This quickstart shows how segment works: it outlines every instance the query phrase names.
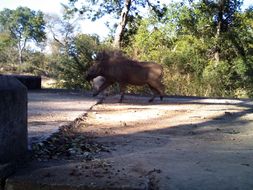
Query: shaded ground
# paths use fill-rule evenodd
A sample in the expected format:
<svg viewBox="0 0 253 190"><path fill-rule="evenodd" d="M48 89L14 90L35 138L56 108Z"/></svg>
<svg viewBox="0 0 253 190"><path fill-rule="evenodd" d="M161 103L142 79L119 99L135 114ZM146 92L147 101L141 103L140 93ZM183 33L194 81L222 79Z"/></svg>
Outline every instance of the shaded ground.
<svg viewBox="0 0 253 190"><path fill-rule="evenodd" d="M253 102L249 100L209 99L184 97L167 97L164 102L147 103L148 98L133 96L127 96L123 104L117 103L119 97L107 97L103 104L96 105L82 119L72 132L92 140L93 143L101 144L106 147L106 151L98 151L91 160L81 156L74 160L58 159L46 162L35 162L7 181L7 189L75 189L152 189L159 190L180 189L184 190L192 189L196 190L227 189L231 190L236 189L249 190L253 189L253 112ZM80 154L76 149L73 153Z"/></svg>

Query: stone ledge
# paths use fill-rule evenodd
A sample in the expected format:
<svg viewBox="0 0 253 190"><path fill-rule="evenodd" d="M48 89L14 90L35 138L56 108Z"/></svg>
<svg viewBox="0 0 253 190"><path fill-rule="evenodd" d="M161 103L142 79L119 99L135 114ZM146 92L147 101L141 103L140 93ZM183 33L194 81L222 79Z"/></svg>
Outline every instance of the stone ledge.
<svg viewBox="0 0 253 190"><path fill-rule="evenodd" d="M4 76L9 76L13 77L17 79L23 84L28 88L26 89L41 89L41 76L37 76L23 75L6 75Z"/></svg>

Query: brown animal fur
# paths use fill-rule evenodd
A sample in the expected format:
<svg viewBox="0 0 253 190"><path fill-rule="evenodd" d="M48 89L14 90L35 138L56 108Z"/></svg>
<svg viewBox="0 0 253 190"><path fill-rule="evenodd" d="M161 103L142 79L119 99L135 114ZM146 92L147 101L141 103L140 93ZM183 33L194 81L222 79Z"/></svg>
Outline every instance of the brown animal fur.
<svg viewBox="0 0 253 190"><path fill-rule="evenodd" d="M148 101L152 102L157 94L159 94L161 101L164 95L164 86L161 81L163 73L163 69L161 65L151 62L141 62L132 60L127 58L117 51L111 52L106 52L104 51L98 55L97 60L90 68L87 73L86 78L89 81L97 77L97 76L101 76L105 78L105 81L100 87L93 95L95 96L105 89L109 86L116 82L119 83L121 95L120 101L121 103L124 97L124 92L128 84L141 86L147 84L153 93L152 98Z"/></svg>

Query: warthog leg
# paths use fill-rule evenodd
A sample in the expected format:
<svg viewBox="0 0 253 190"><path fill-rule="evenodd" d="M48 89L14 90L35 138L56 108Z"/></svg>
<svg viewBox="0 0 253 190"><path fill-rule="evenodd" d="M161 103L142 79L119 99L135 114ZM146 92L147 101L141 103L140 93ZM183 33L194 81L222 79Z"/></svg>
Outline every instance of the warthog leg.
<svg viewBox="0 0 253 190"><path fill-rule="evenodd" d="M151 99L150 98L149 102L153 102L153 101L156 96L157 95L159 94L160 95L160 99L161 101L163 100L164 92L164 85L159 81L155 81L157 82L153 82L148 84L150 88L153 93L153 95Z"/></svg>
<svg viewBox="0 0 253 190"><path fill-rule="evenodd" d="M108 87L114 83L112 82L107 80L106 79L102 85L101 85L97 91L93 93L93 96L97 96L97 95Z"/></svg>
<svg viewBox="0 0 253 190"><path fill-rule="evenodd" d="M153 94L152 96L149 100L149 102L153 102L153 101L155 98L157 94L158 93L156 89L149 85L149 87L151 90Z"/></svg>
<svg viewBox="0 0 253 190"><path fill-rule="evenodd" d="M119 83L121 84L119 84L120 88L120 93L121 97L120 98L119 103L122 103L124 97L126 86L126 84Z"/></svg>

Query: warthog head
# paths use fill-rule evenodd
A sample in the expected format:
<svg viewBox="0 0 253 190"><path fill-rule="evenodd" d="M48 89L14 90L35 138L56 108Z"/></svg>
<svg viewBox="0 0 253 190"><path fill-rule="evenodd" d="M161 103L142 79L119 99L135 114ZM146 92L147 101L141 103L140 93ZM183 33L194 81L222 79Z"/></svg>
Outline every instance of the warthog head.
<svg viewBox="0 0 253 190"><path fill-rule="evenodd" d="M103 52L99 52L96 56L96 58L93 64L88 70L86 74L85 80L90 81L97 77L101 75L103 69L102 68L102 64L105 60L109 58L109 57L105 51L101 51Z"/></svg>
<svg viewBox="0 0 253 190"><path fill-rule="evenodd" d="M100 75L101 71L101 68L98 63L94 63L88 70L86 74L85 80L86 79L88 81L90 81Z"/></svg>
<svg viewBox="0 0 253 190"><path fill-rule="evenodd" d="M90 81L98 76L100 76L102 72L102 67L100 63L99 62L95 62L88 70L86 74L85 79L88 81Z"/></svg>

